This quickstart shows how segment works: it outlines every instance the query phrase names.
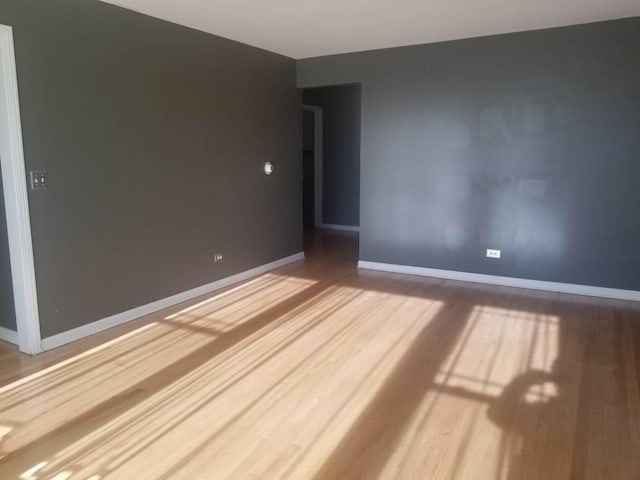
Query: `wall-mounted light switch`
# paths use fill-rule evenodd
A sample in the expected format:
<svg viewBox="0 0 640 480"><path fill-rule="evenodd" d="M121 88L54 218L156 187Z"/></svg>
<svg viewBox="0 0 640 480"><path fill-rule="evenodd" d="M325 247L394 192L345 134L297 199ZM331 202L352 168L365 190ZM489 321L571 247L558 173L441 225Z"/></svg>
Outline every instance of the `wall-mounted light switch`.
<svg viewBox="0 0 640 480"><path fill-rule="evenodd" d="M486 257L491 258L497 259L501 258L501 250L489 249L487 249L486 256Z"/></svg>
<svg viewBox="0 0 640 480"><path fill-rule="evenodd" d="M223 254L219 253L214 255L214 263L218 263L223 261Z"/></svg>
<svg viewBox="0 0 640 480"><path fill-rule="evenodd" d="M30 174L31 190L37 190L46 189L48 186L47 171L31 171Z"/></svg>

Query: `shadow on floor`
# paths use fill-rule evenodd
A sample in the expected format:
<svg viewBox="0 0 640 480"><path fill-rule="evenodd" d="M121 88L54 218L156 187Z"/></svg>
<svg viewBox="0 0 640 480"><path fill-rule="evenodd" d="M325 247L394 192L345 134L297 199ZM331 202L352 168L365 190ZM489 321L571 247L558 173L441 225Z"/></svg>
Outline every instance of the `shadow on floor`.
<svg viewBox="0 0 640 480"><path fill-rule="evenodd" d="M279 413L281 391L296 392L304 378L320 369L321 362L335 354L342 361L327 369L325 385L334 385L331 368L338 372L368 347L365 342L344 350L346 339L382 335L368 320L392 302L394 306L379 324L396 340L371 363L362 365L361 379L346 390L331 415L314 426L304 445L291 444L269 468L279 473L259 478L312 478L316 480L398 478L475 478L497 480L519 480L528 478L595 479L607 475L630 480L640 479L640 464L636 458L640 442L640 401L638 375L640 368L638 310L628 304L535 292L355 270L356 236L316 234L306 266L289 266L196 308L192 307L116 344L49 373L0 390L0 427L7 427L1 443L0 477L15 478L36 466L32 480L52 478L62 473L104 479L132 461L148 463L147 450L188 422L211 421L157 461L159 470L136 478L171 479L181 475L183 468L222 456L223 450L208 451L213 444L240 427L255 410ZM253 392L225 418L201 417L227 391L249 381ZM251 453L236 452L241 462L228 478L245 477L275 445L262 444ZM355 413L342 433L311 469L311 451L334 431L346 425L339 419L352 409ZM356 409L352 401L381 370L386 373L365 404ZM263 371L304 338L306 349L289 357L264 381ZM326 403L332 405L332 395L315 384L308 387ZM316 421L312 409L302 416L301 430ZM104 452L104 445L117 445L126 438L131 444ZM214 360L221 362L214 372L204 368ZM172 351L182 345L195 345L191 351ZM115 393L103 385L122 385ZM338 314L342 323L326 324Z"/></svg>

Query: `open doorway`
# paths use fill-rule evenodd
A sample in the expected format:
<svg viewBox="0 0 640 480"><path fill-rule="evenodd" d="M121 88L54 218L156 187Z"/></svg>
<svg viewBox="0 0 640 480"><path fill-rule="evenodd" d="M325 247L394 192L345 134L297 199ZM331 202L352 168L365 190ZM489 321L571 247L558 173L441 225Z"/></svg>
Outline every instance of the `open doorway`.
<svg viewBox="0 0 640 480"><path fill-rule="evenodd" d="M305 229L319 228L322 223L322 161L323 157L322 146L322 106L303 105L303 211L303 224Z"/></svg>
<svg viewBox="0 0 640 480"><path fill-rule="evenodd" d="M360 177L361 89L359 84L342 85L302 89L303 107L303 149L302 153L303 171L303 220L305 231L305 251L308 251L310 239L314 238L313 232L317 230L344 232L357 236L360 228Z"/></svg>

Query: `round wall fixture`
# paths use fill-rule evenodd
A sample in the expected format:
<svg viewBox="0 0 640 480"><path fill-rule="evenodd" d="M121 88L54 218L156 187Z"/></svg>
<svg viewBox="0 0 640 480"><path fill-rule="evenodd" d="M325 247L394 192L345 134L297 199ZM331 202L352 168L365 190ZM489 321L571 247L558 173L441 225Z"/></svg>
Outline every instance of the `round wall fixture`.
<svg viewBox="0 0 640 480"><path fill-rule="evenodd" d="M264 172L266 175L270 175L273 173L274 169L274 165L270 162L266 162L264 165Z"/></svg>

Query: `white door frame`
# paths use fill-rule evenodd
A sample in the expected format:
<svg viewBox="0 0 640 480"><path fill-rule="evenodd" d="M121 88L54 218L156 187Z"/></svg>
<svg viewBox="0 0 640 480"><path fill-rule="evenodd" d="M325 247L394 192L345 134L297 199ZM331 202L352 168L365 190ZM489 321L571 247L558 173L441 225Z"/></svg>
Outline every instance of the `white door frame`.
<svg viewBox="0 0 640 480"><path fill-rule="evenodd" d="M35 273L26 176L23 148L13 36L13 32L10 26L0 25L0 154L10 256L19 349L26 354L36 354L42 351Z"/></svg>
<svg viewBox="0 0 640 480"><path fill-rule="evenodd" d="M323 224L323 160L323 108L318 106L303 105L303 111L309 111L314 113L314 221L315 227L320 228Z"/></svg>

